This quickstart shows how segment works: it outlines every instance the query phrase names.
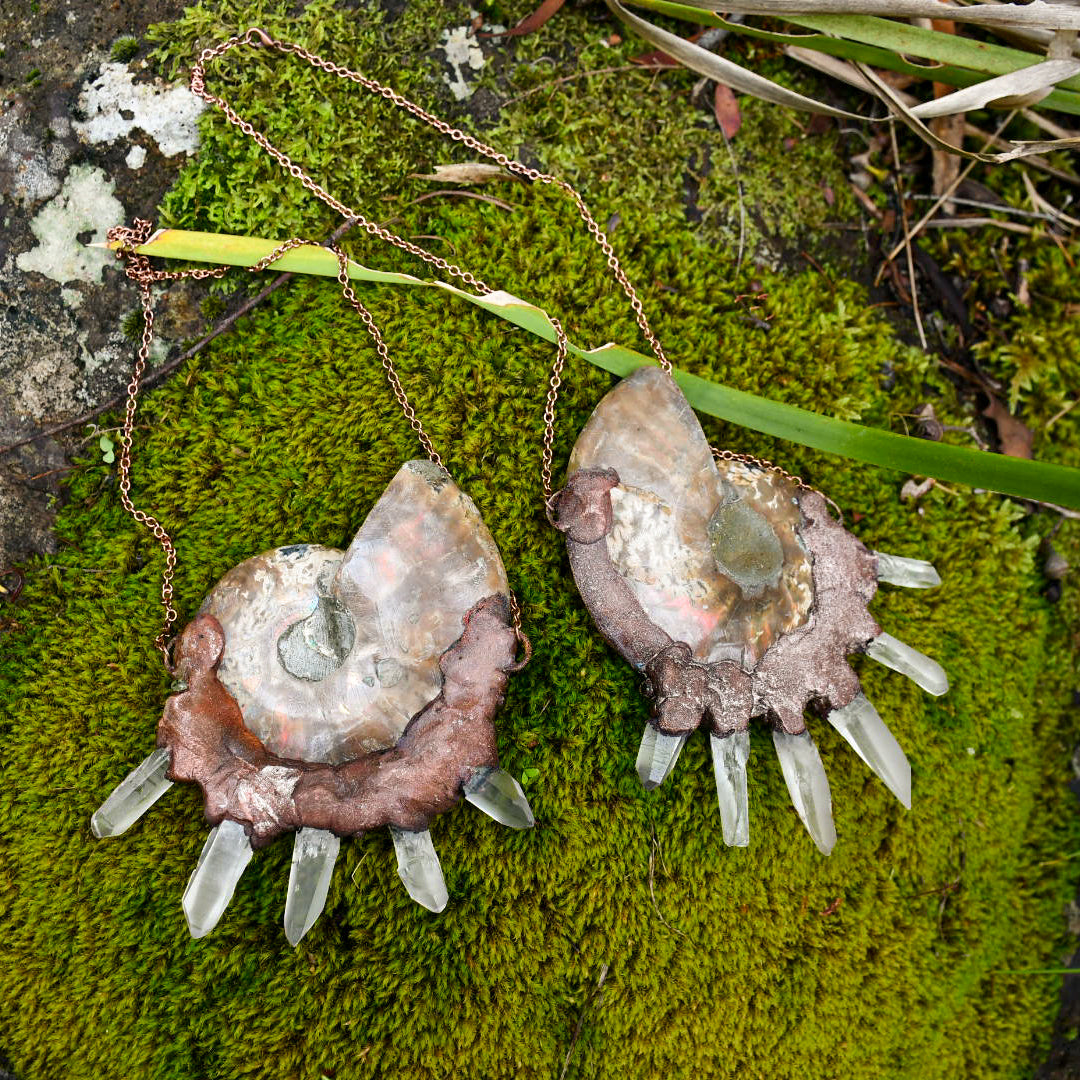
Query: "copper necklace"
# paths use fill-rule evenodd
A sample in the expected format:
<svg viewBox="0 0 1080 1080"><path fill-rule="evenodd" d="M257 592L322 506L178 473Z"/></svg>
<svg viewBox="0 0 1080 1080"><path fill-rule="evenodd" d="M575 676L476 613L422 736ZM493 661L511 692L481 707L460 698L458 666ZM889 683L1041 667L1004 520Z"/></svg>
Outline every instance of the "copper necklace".
<svg viewBox="0 0 1080 1080"><path fill-rule="evenodd" d="M372 338L388 382L428 459L404 465L345 554L297 544L258 556L225 575L172 646L174 545L160 521L133 505L130 495L131 444L138 391L153 333L152 283L222 276L227 268L158 272L134 249L149 237L149 222L109 232L140 291L145 323L128 394L119 463L121 503L158 540L166 557L161 589L166 620L155 642L182 688L166 702L155 752L125 779L93 817L97 836L119 835L178 779L200 783L212 830L183 899L190 930L200 937L216 925L255 847L286 831L297 831L285 918L287 936L294 945L315 921L325 901L340 837L389 826L403 880L413 898L435 911L446 905L446 890L427 828L432 818L464 797L506 825L531 826L533 817L519 785L499 767L492 723L510 674L526 664L530 650L497 551L472 502L455 487L408 398L374 319L353 292L345 253L336 248L341 290ZM205 84L207 63L240 46L269 48L369 90L522 179L554 186L569 196L624 292L660 367L640 369L605 396L577 442L565 488L555 493L552 480L556 409L568 348L566 333L554 318L557 348L545 403L541 470L548 520L565 534L572 570L583 598L605 638L642 674L654 708L638 757L638 775L651 788L669 774L688 735L699 726L710 727L724 839L735 846L748 843L745 771L751 715L769 722L796 810L825 853L835 841L827 781L801 715L806 703L816 704L906 805L911 781L906 760L846 666L846 653L865 651L938 693L946 687L940 667L882 633L865 610L879 579L921 587L938 583L930 564L869 552L828 515L825 496L770 463L708 445L611 244L573 185L506 156L372 79L253 28L201 53L191 76L191 91L221 112L315 196L357 226L484 294L493 292L475 275L395 234L335 198ZM410 504L422 503L422 526L459 559L484 567L483 581L462 596L437 595L446 616L438 632L427 636L423 670L406 670L398 657L382 657L399 696L418 708L399 729L389 724L377 740L350 730L336 740L312 729L298 754L260 697L262 684L315 683L343 709L364 713L363 666L373 655L359 646L376 588L363 562L373 541L394 547L406 486ZM256 582L271 573L286 581L292 621L278 619L271 640L249 611ZM259 272L305 241L293 238L248 269Z"/></svg>

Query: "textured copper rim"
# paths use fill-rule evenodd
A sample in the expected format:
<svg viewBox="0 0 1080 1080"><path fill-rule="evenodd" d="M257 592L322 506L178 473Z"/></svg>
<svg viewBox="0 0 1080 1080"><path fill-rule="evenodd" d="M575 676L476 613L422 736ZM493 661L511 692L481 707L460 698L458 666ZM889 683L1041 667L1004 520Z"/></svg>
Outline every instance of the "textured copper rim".
<svg viewBox="0 0 1080 1080"><path fill-rule="evenodd" d="M261 846L279 834L303 827L328 830L343 837L386 826L413 831L426 830L435 816L455 805L475 770L499 764L493 719L504 700L509 671L516 670L517 635L511 623L509 598L495 594L478 602L463 618L463 634L439 659L443 682L440 694L413 718L395 746L334 765L288 759L272 754L244 724L239 705L215 674L226 642L220 622L209 614L198 615L182 632L175 647L176 674L186 688L168 699L158 728L157 745L170 749L169 779L197 783L203 792L206 817L213 826L227 818L244 825L254 846Z"/></svg>

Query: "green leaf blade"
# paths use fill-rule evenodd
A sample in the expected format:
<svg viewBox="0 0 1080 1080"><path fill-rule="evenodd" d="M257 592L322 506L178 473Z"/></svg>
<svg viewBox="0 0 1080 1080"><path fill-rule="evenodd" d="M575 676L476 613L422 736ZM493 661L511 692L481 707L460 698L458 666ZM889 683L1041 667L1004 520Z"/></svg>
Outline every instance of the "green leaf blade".
<svg viewBox="0 0 1080 1080"><path fill-rule="evenodd" d="M830 417L719 384L676 368L674 375L693 407L709 415L766 434L846 458L908 474L930 477L1045 503L1080 509L1080 469L925 440ZM278 241L221 234L162 230L137 251L146 255L249 267L276 249ZM502 291L478 297L445 282L430 282L405 274L375 271L349 260L349 278L378 284L436 287L476 305L549 342L556 341L556 332L544 310ZM570 352L613 374L623 376L654 360L614 343L587 351L570 343ZM293 251L274 264L272 269L337 277L337 257L327 249L314 245Z"/></svg>

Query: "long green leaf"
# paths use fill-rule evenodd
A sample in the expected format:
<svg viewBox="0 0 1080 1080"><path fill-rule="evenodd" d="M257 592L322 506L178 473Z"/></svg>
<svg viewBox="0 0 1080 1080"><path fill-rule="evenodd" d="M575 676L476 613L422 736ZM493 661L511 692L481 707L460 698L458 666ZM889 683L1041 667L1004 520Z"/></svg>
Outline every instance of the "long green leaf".
<svg viewBox="0 0 1080 1080"><path fill-rule="evenodd" d="M770 400L677 370L675 376L691 404L702 412L760 432L862 462L917 475L928 476L1043 502L1080 508L1080 469L1021 459L909 437L840 420ZM248 267L272 252L279 242L237 235L161 230L137 251L152 256ZM480 307L551 343L557 335L547 315L538 307L501 291L477 297L445 282L431 282L406 274L375 271L349 260L350 279L378 284L436 287ZM571 344L572 353L620 377L654 361L637 352L611 343L588 351ZM272 265L275 270L336 277L338 261L331 251L314 245L293 250Z"/></svg>
<svg viewBox="0 0 1080 1080"><path fill-rule="evenodd" d="M813 0L812 6L819 12L826 13L871 15L905 19L918 18L936 19L946 17L958 22L966 22L994 29L1080 30L1080 10L1071 4L1038 0L1022 3L998 2L963 4L949 4L944 15L938 0ZM793 14L798 15L806 10L807 0L683 0L686 6L716 11L787 18Z"/></svg>
<svg viewBox="0 0 1080 1080"><path fill-rule="evenodd" d="M714 26L754 38L801 46L844 58L962 88L981 82L984 75L1003 75L1031 65L1043 58L1035 53L909 25L874 16L789 14L783 20L817 33L787 34L733 22L713 12L668 0L630 0L636 6L698 25ZM1080 116L1080 76L1067 79L1033 107L1050 108ZM917 56L942 66L922 66L908 61L908 56Z"/></svg>
<svg viewBox="0 0 1080 1080"><path fill-rule="evenodd" d="M989 74L1005 74L1028 66L1046 57L1031 52L902 23L874 16L820 15L807 14L787 17L786 21L813 30L866 42L893 51L968 68ZM1080 77L1074 76L1058 84L1063 89L1080 90Z"/></svg>

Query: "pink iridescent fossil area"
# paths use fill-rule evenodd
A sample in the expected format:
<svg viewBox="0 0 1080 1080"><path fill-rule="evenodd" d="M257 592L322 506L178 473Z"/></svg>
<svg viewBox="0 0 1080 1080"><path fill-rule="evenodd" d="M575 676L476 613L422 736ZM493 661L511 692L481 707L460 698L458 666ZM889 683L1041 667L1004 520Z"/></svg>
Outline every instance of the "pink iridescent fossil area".
<svg viewBox="0 0 1080 1080"><path fill-rule="evenodd" d="M224 632L226 645L217 675L239 705L245 725L274 755L311 762L339 763L395 744L411 719L438 695L443 684L438 659L462 634L462 616L485 597L509 594L500 555L474 504L441 469L423 460L404 464L371 511L346 553L310 544L279 548L248 560L227 573L206 598L200 612L216 617Z"/></svg>
<svg viewBox="0 0 1080 1080"><path fill-rule="evenodd" d="M650 619L677 641L688 643L695 658L707 662L731 658L751 667L780 636L806 623L813 604L812 563L798 529L802 521L794 485L762 470L736 462L725 462L719 470L695 414L674 381L660 369L647 367L624 379L601 401L579 437L569 464L569 475L584 469L615 468L621 483L610 491L614 522L606 540L611 559Z"/></svg>

